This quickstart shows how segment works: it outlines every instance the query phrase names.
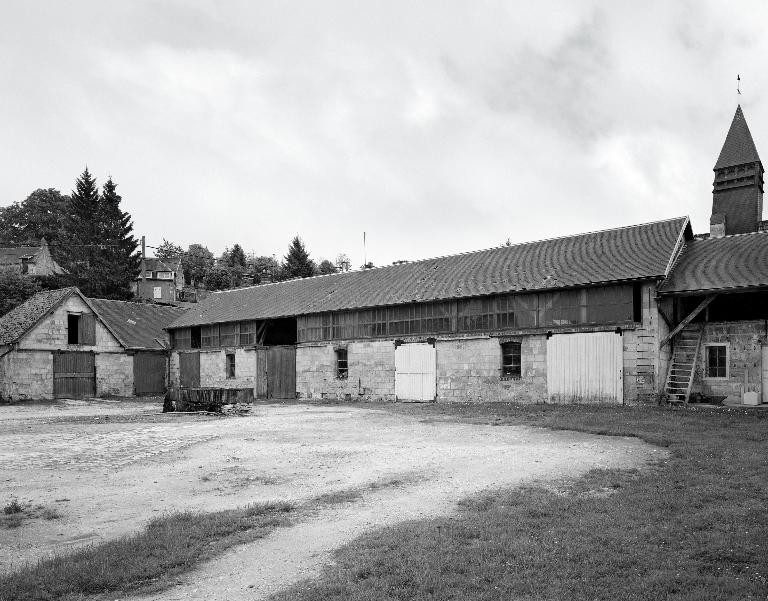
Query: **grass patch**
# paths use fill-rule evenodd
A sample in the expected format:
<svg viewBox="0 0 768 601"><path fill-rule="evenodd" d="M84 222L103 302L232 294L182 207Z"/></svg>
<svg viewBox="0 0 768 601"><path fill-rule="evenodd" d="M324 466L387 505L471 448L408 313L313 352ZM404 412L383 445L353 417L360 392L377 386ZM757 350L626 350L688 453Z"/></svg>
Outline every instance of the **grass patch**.
<svg viewBox="0 0 768 601"><path fill-rule="evenodd" d="M21 503L16 498L12 498L3 508L3 513L6 515L10 515L20 513L23 511L23 507Z"/></svg>
<svg viewBox="0 0 768 601"><path fill-rule="evenodd" d="M410 473L402 476L383 478L364 485L322 494L314 498L313 502L323 505L328 505L350 503L355 502L363 498L366 493L375 492L381 490L406 485L415 481L418 477Z"/></svg>
<svg viewBox="0 0 768 601"><path fill-rule="evenodd" d="M154 519L139 533L85 548L38 562L6 576L0 576L0 600L18 601L79 600L84 595L138 591L155 591L171 586L171 578L191 569L200 561L211 558L231 546L248 542L264 536L275 528L288 522L287 516L294 508L288 503L253 504L239 509L206 513L202 512L183 512L171 514Z"/></svg>
<svg viewBox="0 0 768 601"><path fill-rule="evenodd" d="M594 470L576 481L497 491L464 501L458 513L450 518L404 523L357 539L337 552L335 565L326 569L319 580L301 585L275 596L275 600L328 600L461 599L501 600L514 599L681 600L764 599L768 585L768 520L764 501L768 496L768 414L744 409L614 408L583 406L445 405L382 405L375 407L424 419L444 419L496 425L526 425L639 438L669 448L670 458L647 470Z"/></svg>

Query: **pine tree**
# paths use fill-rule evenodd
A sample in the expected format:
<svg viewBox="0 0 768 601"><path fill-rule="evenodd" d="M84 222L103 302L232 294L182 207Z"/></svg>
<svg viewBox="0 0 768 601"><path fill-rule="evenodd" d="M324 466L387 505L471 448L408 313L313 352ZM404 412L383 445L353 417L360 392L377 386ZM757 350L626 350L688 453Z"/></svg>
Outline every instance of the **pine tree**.
<svg viewBox="0 0 768 601"><path fill-rule="evenodd" d="M133 226L130 214L121 210L120 203L122 199L116 190L117 186L110 177L104 185L97 214L97 228L102 246L97 259L98 271L101 281L92 283L91 287L98 289L100 296L104 298L121 299L131 299L131 284L138 274L140 267L140 259L137 251L138 243L132 234Z"/></svg>
<svg viewBox="0 0 768 601"><path fill-rule="evenodd" d="M100 233L98 225L99 199L99 192L95 181L87 167L76 181L76 186L70 197L68 221L68 228L71 239L71 259L65 267L69 270L73 283L79 286L87 294L94 292L90 283L100 275L93 270L98 268L95 264L97 253L96 247L100 242Z"/></svg>
<svg viewBox="0 0 768 601"><path fill-rule="evenodd" d="M283 267L285 274L288 278L303 278L312 276L316 274L316 267L314 263L311 259L300 237L297 234L291 242Z"/></svg>

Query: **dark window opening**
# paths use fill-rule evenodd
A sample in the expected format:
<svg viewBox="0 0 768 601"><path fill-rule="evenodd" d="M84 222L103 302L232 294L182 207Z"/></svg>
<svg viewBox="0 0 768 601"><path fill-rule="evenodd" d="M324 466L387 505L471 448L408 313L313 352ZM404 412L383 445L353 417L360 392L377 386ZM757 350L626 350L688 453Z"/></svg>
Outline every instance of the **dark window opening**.
<svg viewBox="0 0 768 601"><path fill-rule="evenodd" d="M521 342L506 342L501 344L502 354L502 376L507 378L520 379L522 374L521 365Z"/></svg>
<svg viewBox="0 0 768 601"><path fill-rule="evenodd" d="M235 377L236 372L235 355L234 353L226 353L226 377L230 379Z"/></svg>
<svg viewBox="0 0 768 601"><path fill-rule="evenodd" d="M711 346L707 346L707 377L712 378L727 378L727 349L726 345L713 345Z"/></svg>
<svg viewBox="0 0 768 601"><path fill-rule="evenodd" d="M339 379L346 379L348 376L348 358L347 349L338 349L335 351L336 357L336 377Z"/></svg>
<svg viewBox="0 0 768 601"><path fill-rule="evenodd" d="M79 332L80 330L80 315L74 314L68 314L67 320L68 340L68 344L80 344Z"/></svg>
<svg viewBox="0 0 768 601"><path fill-rule="evenodd" d="M638 322L642 322L642 285L639 283L635 283L633 287L633 321Z"/></svg>
<svg viewBox="0 0 768 601"><path fill-rule="evenodd" d="M202 347L201 342L201 326L191 327L190 337L191 348L198 349Z"/></svg>

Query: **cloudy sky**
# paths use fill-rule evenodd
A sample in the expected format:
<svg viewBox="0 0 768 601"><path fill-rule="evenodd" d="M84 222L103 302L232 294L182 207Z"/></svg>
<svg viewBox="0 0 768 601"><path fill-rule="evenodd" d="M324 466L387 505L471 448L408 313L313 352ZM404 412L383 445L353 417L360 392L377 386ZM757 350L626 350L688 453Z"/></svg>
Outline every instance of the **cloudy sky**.
<svg viewBox="0 0 768 601"><path fill-rule="evenodd" d="M379 266L398 259L416 259L574 233L690 214L696 231L707 231L711 202L712 169L736 107L735 74L741 73L743 95L739 97L759 151L768 154L768 34L768 5L761 2L646 2L327 1L59 1L0 0L4 23L0 37L0 207L23 199L36 188L54 187L68 193L86 164L102 183L111 173L140 234L153 246L166 238L182 245L199 241L217 253L236 242L258 254L284 254L291 236L301 234L314 259L347 253L355 266L363 263L362 232L367 231L367 258Z"/></svg>

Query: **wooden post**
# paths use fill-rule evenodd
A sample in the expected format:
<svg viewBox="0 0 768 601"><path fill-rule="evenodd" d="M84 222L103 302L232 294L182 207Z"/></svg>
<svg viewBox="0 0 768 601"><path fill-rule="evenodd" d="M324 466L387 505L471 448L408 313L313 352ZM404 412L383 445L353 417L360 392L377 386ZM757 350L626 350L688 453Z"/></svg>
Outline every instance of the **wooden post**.
<svg viewBox="0 0 768 601"><path fill-rule="evenodd" d="M141 291L138 296L141 299L145 289L146 276L145 237L146 236L142 235L141 240Z"/></svg>

